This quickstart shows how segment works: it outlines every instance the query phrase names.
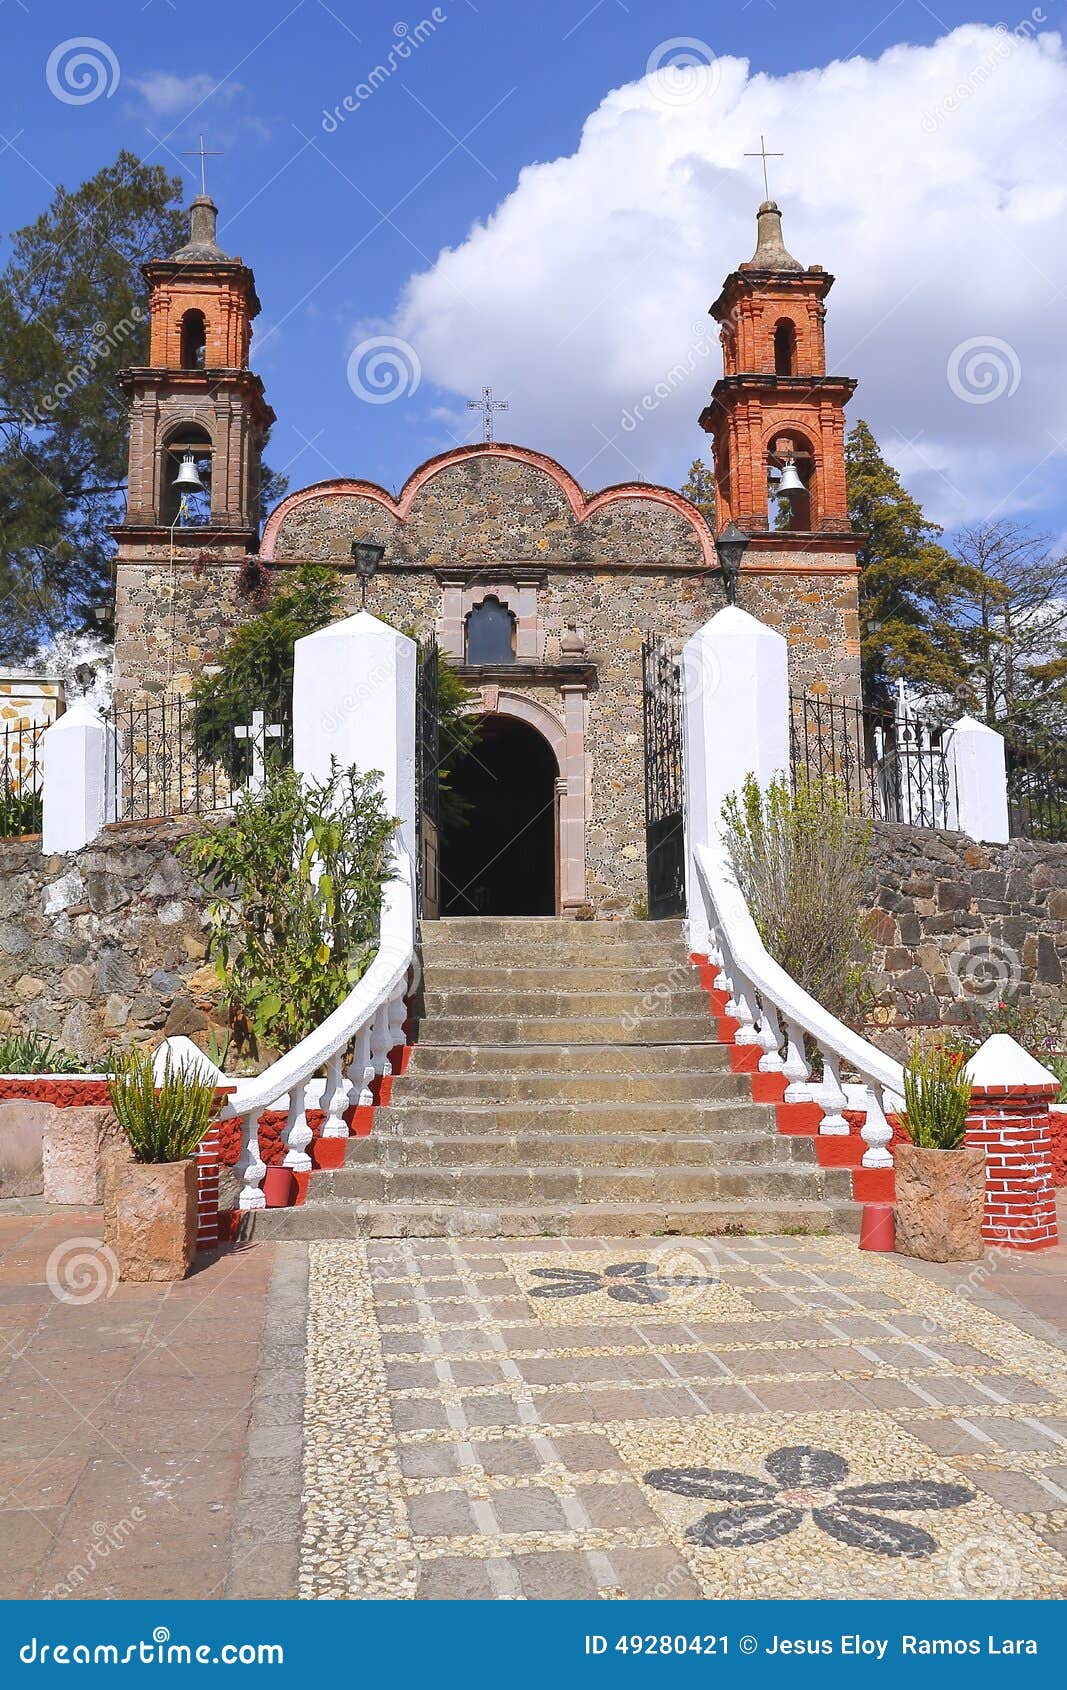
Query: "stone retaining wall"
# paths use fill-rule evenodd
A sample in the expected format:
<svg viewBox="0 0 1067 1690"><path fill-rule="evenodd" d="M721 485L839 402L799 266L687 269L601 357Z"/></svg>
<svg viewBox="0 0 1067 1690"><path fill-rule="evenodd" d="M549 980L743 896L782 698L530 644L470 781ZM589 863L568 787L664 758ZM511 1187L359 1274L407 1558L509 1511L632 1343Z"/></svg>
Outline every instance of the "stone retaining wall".
<svg viewBox="0 0 1067 1690"><path fill-rule="evenodd" d="M51 1035L91 1065L110 1047L146 1041L156 1044L164 1034L200 1035L224 1019L217 1011L219 984L207 960L207 923L204 897L174 853L177 842L204 824L190 820L112 826L91 846L70 855L44 855L39 839L0 840L0 1028L35 1029Z"/></svg>
<svg viewBox="0 0 1067 1690"><path fill-rule="evenodd" d="M1067 973L1067 845L1016 840L1002 846L977 844L966 836L881 824L875 828L868 888L874 935L873 981L877 996L870 1028L897 1056L906 1053L914 1027L958 1022L965 1019L964 1002L978 1000L992 1006L1002 999L1039 1005L1054 1019L1066 1010L1064 984Z"/></svg>

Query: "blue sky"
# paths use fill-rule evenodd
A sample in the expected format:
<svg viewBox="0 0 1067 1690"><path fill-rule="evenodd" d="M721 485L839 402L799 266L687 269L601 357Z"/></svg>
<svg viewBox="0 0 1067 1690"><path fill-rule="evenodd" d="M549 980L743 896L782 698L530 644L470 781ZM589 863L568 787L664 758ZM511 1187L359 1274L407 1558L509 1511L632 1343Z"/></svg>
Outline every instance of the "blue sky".
<svg viewBox="0 0 1067 1690"><path fill-rule="evenodd" d="M1020 14L1021 32L1002 55L979 33L933 48L960 25L1002 22L1003 7L978 3L678 3L469 0L353 5L337 0L85 5L1 0L7 63L0 124L4 230L32 219L59 182L72 186L128 147L194 179L194 160L180 156L204 131L222 244L254 266L263 307L253 354L279 418L269 457L297 486L340 473L398 486L420 460L478 431L463 402L488 382L510 402L497 434L561 456L589 487L641 475L676 482L705 443L694 420L718 372L718 350L701 325L725 271L751 251L751 217L763 192L758 163L742 156L768 124L768 145L787 153L772 177L793 251L838 273L828 328L832 355L863 383L850 414L869 416L910 482L948 526L1000 509L1059 532L1067 527L1067 500L1061 496L1066 301L1059 295L1065 63L1055 37L1040 57L1034 38L1060 26L1062 0ZM59 44L88 35L106 44L108 93L76 104L50 91L45 66ZM419 365L392 403L368 403L349 355L381 335L405 343ZM686 53L715 71L688 101L649 82L649 65L684 63ZM950 205L978 232L971 254L944 223ZM945 369L956 353L976 392L961 398ZM859 57L875 65L868 75L827 67ZM882 56L902 44L930 50L896 62ZM997 177L995 198L964 206ZM365 82L377 64L388 71L368 95ZM982 381L1004 389L988 404Z"/></svg>

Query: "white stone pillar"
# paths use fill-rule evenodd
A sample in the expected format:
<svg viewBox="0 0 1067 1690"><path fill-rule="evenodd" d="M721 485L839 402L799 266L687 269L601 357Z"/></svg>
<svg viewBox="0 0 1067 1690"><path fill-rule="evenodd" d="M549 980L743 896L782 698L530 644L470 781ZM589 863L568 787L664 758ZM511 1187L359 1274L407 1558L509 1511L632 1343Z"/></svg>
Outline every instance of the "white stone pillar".
<svg viewBox="0 0 1067 1690"><path fill-rule="evenodd" d="M294 766L299 773L321 781L329 778L331 757L343 768L354 765L360 772L380 772L386 810L400 819L400 843L411 859L415 860L415 687L417 648L414 641L363 610L353 616L327 626L296 642L293 702Z"/></svg>
<svg viewBox="0 0 1067 1690"><path fill-rule="evenodd" d="M84 700L79 700L44 733L42 740L43 762L43 803L42 848L46 854L76 851L97 837L105 824L114 765L111 728L97 711Z"/></svg>
<svg viewBox="0 0 1067 1690"><path fill-rule="evenodd" d="M727 796L740 790L747 775L752 774L763 788L790 768L788 648L786 638L734 605L720 611L686 643L682 653L682 682L685 710L685 819L688 926L690 950L702 953L707 950L708 930L693 857L698 846L715 844L721 837L722 806Z"/></svg>
<svg viewBox="0 0 1067 1690"><path fill-rule="evenodd" d="M948 747L949 769L949 818L961 831L977 841L1005 844L1010 838L1005 749L1004 738L993 729L966 714L951 727Z"/></svg>

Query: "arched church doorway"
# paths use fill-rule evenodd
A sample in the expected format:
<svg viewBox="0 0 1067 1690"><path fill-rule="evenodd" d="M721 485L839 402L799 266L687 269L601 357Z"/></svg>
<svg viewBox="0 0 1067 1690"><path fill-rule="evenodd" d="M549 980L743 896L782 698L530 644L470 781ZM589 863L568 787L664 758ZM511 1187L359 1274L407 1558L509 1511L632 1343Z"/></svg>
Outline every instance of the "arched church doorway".
<svg viewBox="0 0 1067 1690"><path fill-rule="evenodd" d="M468 805L468 819L443 842L441 857L441 907L445 916L551 916L558 912L557 795L558 763L550 745L535 728L514 717L492 714L484 717L482 733L472 753L455 773L454 790Z"/></svg>

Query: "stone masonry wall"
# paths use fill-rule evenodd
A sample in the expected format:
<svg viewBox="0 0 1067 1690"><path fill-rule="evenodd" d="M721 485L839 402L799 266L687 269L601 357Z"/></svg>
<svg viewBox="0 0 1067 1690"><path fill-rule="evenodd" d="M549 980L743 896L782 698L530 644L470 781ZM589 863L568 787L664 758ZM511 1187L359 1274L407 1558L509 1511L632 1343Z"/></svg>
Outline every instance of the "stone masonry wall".
<svg viewBox="0 0 1067 1690"><path fill-rule="evenodd" d="M1067 845L1015 840L1005 846L978 844L962 835L881 824L875 828L868 888L876 946L872 963L877 1002L871 1017L871 1031L897 1056L908 1051L914 1027L961 1022L966 999L992 1006L1002 999L1038 1005L1055 1019L1067 1009L1064 986L1067 969Z"/></svg>
<svg viewBox="0 0 1067 1690"><path fill-rule="evenodd" d="M39 840L0 840L0 1029L37 1030L49 1034L90 1063L111 1046L158 1041L165 1035L182 1033L199 1038L226 1018L216 1011L219 989L213 968L208 966L204 898L175 855L175 844L199 824L168 822L108 828L97 842L71 855L44 855Z"/></svg>

